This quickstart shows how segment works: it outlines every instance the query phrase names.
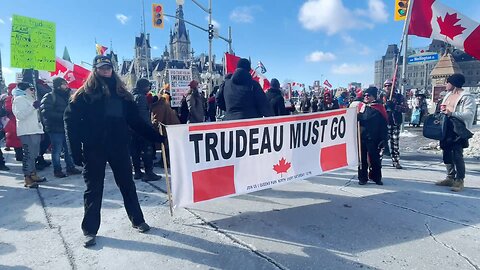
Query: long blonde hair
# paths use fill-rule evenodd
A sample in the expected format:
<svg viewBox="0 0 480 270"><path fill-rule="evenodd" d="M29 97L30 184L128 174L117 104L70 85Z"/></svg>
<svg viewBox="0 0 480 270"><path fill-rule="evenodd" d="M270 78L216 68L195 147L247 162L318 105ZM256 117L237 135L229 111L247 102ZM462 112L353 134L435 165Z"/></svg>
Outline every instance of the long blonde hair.
<svg viewBox="0 0 480 270"><path fill-rule="evenodd" d="M98 74L95 67L84 83L74 94L71 99L74 103L80 95L80 94L85 93L89 98L92 102L100 99L103 97L110 97L110 92L107 85L101 78ZM125 84L118 75L115 71L112 71L112 76L116 82L116 92L118 95L126 100L131 101L133 100L133 96L127 89Z"/></svg>

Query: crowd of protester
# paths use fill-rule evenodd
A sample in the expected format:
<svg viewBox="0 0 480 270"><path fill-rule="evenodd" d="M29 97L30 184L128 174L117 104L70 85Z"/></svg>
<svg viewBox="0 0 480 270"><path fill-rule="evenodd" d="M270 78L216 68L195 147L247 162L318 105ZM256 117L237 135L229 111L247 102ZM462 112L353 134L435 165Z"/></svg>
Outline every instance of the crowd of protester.
<svg viewBox="0 0 480 270"><path fill-rule="evenodd" d="M393 168L400 169L399 136L404 114L409 108L405 97L398 92L390 80L385 81L383 90L372 86L363 90L354 88L337 92L330 90L299 94L297 111L293 100L286 100L278 79L272 79L270 88L265 92L249 73L251 66L249 60L241 58L234 73L225 76L225 81L208 94L199 88L199 82L192 80L179 108L172 108L168 83L158 93L152 94L150 81L142 78L137 81L134 89L127 89L114 70L110 58L103 56L95 56L92 72L82 87L74 92L69 89L67 81L61 78L54 78L52 90L45 84L35 86L27 81L9 85L7 94L1 97L2 133L6 143L6 149L15 152L15 159L22 162L25 188L36 188L47 179L38 173L53 164L53 177L62 178L83 173L77 167L82 167L86 189L84 196L84 217L81 227L85 236L84 247L95 245L96 235L100 225L100 214L106 164L110 164L115 181L123 196L126 211L132 226L142 233L150 229L143 216L136 192L134 180L157 181L162 178L153 171L154 166L163 166L162 160L154 162L159 144L165 143L167 167L169 153L165 125L183 124L280 116L299 113L313 113L351 107L356 108L360 133L358 179L361 186L370 181L382 186L382 156L391 156ZM462 90L465 79L461 74L455 74L447 79L447 94L437 110L451 118L446 139L440 142L443 152L443 160L447 168L447 177L436 185L451 187L453 191L462 191L465 169L462 152L469 139L458 138L456 131L460 126L469 131L473 122L472 96ZM424 93L417 93L410 107L420 119L427 113ZM0 170L8 171L4 158L0 149ZM42 157L50 146L52 163ZM61 164L62 156L65 163L64 171ZM420 120L415 120L415 125L420 125ZM43 92L37 90L42 86Z"/></svg>

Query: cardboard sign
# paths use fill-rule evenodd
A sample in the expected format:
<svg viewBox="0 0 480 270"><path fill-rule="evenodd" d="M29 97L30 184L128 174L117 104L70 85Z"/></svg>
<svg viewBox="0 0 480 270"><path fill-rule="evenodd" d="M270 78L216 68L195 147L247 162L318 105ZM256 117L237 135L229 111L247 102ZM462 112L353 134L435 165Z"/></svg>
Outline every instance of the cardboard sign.
<svg viewBox="0 0 480 270"><path fill-rule="evenodd" d="M56 67L55 47L56 45L56 27L55 23L36 19L17 15L13 15L11 37L11 66L14 67L26 69L32 69L50 71L55 71Z"/></svg>

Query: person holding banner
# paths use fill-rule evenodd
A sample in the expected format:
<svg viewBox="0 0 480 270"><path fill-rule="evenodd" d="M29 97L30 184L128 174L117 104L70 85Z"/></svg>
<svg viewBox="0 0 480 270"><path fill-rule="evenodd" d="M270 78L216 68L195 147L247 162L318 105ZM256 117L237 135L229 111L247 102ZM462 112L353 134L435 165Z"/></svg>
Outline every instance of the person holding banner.
<svg viewBox="0 0 480 270"><path fill-rule="evenodd" d="M262 88L258 82L254 81L250 73L251 67L250 60L243 58L238 61L236 69L230 79L226 77L224 82L221 86L219 91L216 96L217 104L220 109L225 111L224 121L231 120L246 119L273 116L273 113L266 96Z"/></svg>
<svg viewBox="0 0 480 270"><path fill-rule="evenodd" d="M388 116L383 104L377 103L378 88L372 86L365 90L363 94L364 96L363 102L358 105L358 118L360 129L360 162L358 170L359 185L365 185L370 180L374 181L377 185L383 185L382 179L380 151L385 147L388 137L388 131L387 126Z"/></svg>
<svg viewBox="0 0 480 270"><path fill-rule="evenodd" d="M151 229L145 221L138 199L132 175L132 165L129 152L130 128L152 142L162 143L165 138L143 121L134 102L132 94L128 92L125 85L114 71L110 58L98 55L94 58L93 69L85 83L73 96L65 111L64 118L68 144L75 164L84 166L83 178L86 184L86 190L84 194L84 216L81 227L85 236L83 247L96 245L96 235L100 226L101 208L104 184L106 163L108 162L113 172L115 181L121 192L128 217L134 228L143 233Z"/></svg>

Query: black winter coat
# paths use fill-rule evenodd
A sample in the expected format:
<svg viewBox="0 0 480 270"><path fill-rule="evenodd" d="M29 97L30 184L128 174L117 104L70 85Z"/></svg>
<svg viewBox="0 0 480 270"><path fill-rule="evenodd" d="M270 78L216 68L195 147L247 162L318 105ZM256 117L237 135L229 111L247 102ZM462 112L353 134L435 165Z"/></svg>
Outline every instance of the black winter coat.
<svg viewBox="0 0 480 270"><path fill-rule="evenodd" d="M133 100L128 100L117 95L115 91L110 91L111 95L110 97L103 96L93 101L90 95L84 92L79 94L74 101L70 102L65 112L64 117L67 139L75 164L80 164L83 160L83 151L104 152L110 152L129 147L130 139L129 127L149 141L162 143L164 138L143 120L140 116L136 105ZM99 88L96 93L102 92Z"/></svg>
<svg viewBox="0 0 480 270"><path fill-rule="evenodd" d="M219 108L225 111L225 115L224 120L231 120L255 118L273 116L272 110L267 100L266 96L258 82L253 80L249 72L243 69L236 69L231 79L227 79L221 86L216 98L217 104Z"/></svg>
<svg viewBox="0 0 480 270"><path fill-rule="evenodd" d="M278 89L270 88L266 93L267 100L268 100L275 116L287 115L289 114L286 110L285 106L285 102L284 98L280 89Z"/></svg>
<svg viewBox="0 0 480 270"><path fill-rule="evenodd" d="M361 139L367 141L369 140L373 142L378 145L382 142L385 143L388 139L388 134L387 123L386 119L378 110L364 104L362 105L365 106L365 111L358 113L358 120L360 123L360 129ZM377 106L381 106L379 103Z"/></svg>
<svg viewBox="0 0 480 270"><path fill-rule="evenodd" d="M63 118L65 110L68 104L70 96L70 90L64 91L60 89L54 89L53 91L48 93L44 95L41 101L40 110L44 127L45 132L50 133L65 133L64 122Z"/></svg>
<svg viewBox="0 0 480 270"><path fill-rule="evenodd" d="M136 103L139 114L146 124L152 126L151 119L151 115L149 107L147 102L146 93L142 91L135 88L132 90L132 94L134 98L135 103Z"/></svg>

